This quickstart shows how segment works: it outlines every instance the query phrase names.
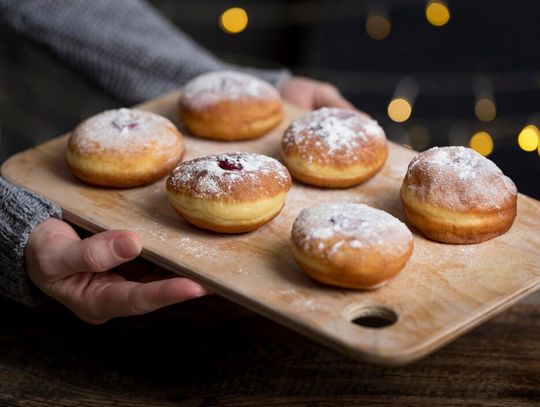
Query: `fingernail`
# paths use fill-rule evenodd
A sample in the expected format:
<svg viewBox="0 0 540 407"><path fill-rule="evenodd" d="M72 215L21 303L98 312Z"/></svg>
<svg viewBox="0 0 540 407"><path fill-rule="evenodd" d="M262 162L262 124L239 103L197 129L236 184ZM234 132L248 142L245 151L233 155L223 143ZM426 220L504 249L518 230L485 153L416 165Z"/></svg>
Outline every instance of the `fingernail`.
<svg viewBox="0 0 540 407"><path fill-rule="evenodd" d="M140 250L139 246L136 241L129 237L124 235L119 237L114 240L113 244L113 248L115 252L119 257L127 259L133 258L137 256Z"/></svg>

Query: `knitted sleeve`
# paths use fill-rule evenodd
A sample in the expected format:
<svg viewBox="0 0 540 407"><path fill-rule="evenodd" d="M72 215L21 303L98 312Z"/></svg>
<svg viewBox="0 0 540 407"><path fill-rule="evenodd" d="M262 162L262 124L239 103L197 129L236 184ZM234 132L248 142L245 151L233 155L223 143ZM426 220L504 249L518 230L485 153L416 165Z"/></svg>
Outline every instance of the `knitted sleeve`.
<svg viewBox="0 0 540 407"><path fill-rule="evenodd" d="M4 296L28 305L36 305L40 301L41 293L30 281L25 269L24 258L24 249L30 234L34 227L51 216L61 218L62 213L60 208L46 199L19 188L0 178L0 294Z"/></svg>
<svg viewBox="0 0 540 407"><path fill-rule="evenodd" d="M279 88L282 83L290 74L285 70L263 70L252 68L243 68L226 64L209 53L157 12L152 6L142 0L0 0L0 23L7 25L18 33L46 47L73 67L87 75L108 92L125 102L138 102L174 90L196 75L214 70L235 69L249 72L272 83Z"/></svg>

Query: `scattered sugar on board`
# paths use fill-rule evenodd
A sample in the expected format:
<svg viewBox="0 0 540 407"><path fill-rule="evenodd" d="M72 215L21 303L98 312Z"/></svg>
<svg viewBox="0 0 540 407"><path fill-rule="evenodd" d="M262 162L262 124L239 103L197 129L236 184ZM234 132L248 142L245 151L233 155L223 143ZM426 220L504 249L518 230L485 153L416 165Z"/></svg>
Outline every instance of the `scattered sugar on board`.
<svg viewBox="0 0 540 407"><path fill-rule="evenodd" d="M197 258L204 257L206 254L206 249L203 249L199 244L188 237L182 237L182 236L177 239L178 245L182 253Z"/></svg>
<svg viewBox="0 0 540 407"><path fill-rule="evenodd" d="M75 129L72 135L75 144L81 152L111 150L126 153L142 150L152 145L160 149L174 147L178 142L176 132L169 131L175 126L167 119L154 113L124 108L112 110L107 110L84 121Z"/></svg>
<svg viewBox="0 0 540 407"><path fill-rule="evenodd" d="M152 221L152 222L133 228L134 231L139 233L143 238L154 241L159 240L160 242L164 242L169 238L166 234L161 231L160 226L157 222Z"/></svg>
<svg viewBox="0 0 540 407"><path fill-rule="evenodd" d="M298 308L302 311L328 311L334 308L327 304L321 303L319 299L308 298L310 299L295 299L291 304L293 308Z"/></svg>

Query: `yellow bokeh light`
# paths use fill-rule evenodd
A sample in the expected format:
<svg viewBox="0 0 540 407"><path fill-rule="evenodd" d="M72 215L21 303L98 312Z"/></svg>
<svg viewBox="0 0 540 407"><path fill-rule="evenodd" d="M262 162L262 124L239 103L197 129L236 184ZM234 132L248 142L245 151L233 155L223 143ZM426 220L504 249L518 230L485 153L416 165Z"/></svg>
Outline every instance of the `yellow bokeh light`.
<svg viewBox="0 0 540 407"><path fill-rule="evenodd" d="M412 111L412 107L409 101L404 98L400 97L398 98L394 98L389 104L387 110L388 116L394 121L400 123L408 120L411 115Z"/></svg>
<svg viewBox="0 0 540 407"><path fill-rule="evenodd" d="M470 147L483 156L487 156L491 154L493 150L494 145L493 140L489 133L481 131L474 134L471 138L469 142L469 147Z"/></svg>
<svg viewBox="0 0 540 407"><path fill-rule="evenodd" d="M221 15L219 20L220 26L226 33L232 34L236 34L242 32L247 27L248 23L248 16L245 10L239 7L235 7L225 10Z"/></svg>
<svg viewBox="0 0 540 407"><path fill-rule="evenodd" d="M518 139L518 144L522 150L530 152L540 148L539 144L540 140L540 132L538 128L534 125L528 125L523 128L519 134Z"/></svg>
<svg viewBox="0 0 540 407"><path fill-rule="evenodd" d="M367 33L372 39L379 40L385 39L390 34L391 30L391 25L390 21L386 16L377 14L373 14L368 17L366 21L366 29Z"/></svg>
<svg viewBox="0 0 540 407"><path fill-rule="evenodd" d="M475 104L475 114L478 119L485 122L491 121L495 119L496 115L496 106L494 102L491 98L483 98L478 100Z"/></svg>
<svg viewBox="0 0 540 407"><path fill-rule="evenodd" d="M449 22L450 18L450 12L447 5L444 1L438 0L430 0L426 6L425 12L426 18L431 25L438 26L443 26Z"/></svg>

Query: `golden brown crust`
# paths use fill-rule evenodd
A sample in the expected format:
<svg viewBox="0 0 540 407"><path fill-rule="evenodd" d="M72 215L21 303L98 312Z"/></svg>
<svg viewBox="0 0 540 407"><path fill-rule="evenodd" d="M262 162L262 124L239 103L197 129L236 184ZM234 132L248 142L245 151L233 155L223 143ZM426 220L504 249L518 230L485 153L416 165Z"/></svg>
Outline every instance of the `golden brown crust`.
<svg viewBox="0 0 540 407"><path fill-rule="evenodd" d="M401 198L407 221L428 238L440 242L454 244L466 244L479 243L500 235L509 230L517 214L517 191L513 182L500 171L491 161L464 147L446 147L444 148L434 148L420 154L411 161L400 191Z"/></svg>
<svg viewBox="0 0 540 407"><path fill-rule="evenodd" d="M193 135L205 138L224 140L239 140L256 138L266 133L280 123L283 118L283 102L277 90L270 84L250 75L231 71L220 71L201 75L186 84L183 95L180 100L179 109L180 118L185 125Z"/></svg>
<svg viewBox="0 0 540 407"><path fill-rule="evenodd" d="M194 225L217 232L238 233L254 230L273 219L281 210L285 202L285 197L292 184L290 176L285 167L275 159L254 153L228 153L208 156L182 163L169 175L166 185L171 204L177 213Z"/></svg>
<svg viewBox="0 0 540 407"><path fill-rule="evenodd" d="M184 103L180 103L180 118L190 132L198 137L230 141L256 138L263 135L276 126L283 120L283 104L280 98L273 100L246 100L224 101L202 110L194 109Z"/></svg>
<svg viewBox="0 0 540 407"><path fill-rule="evenodd" d="M74 158L66 159L67 165L78 178L88 183L102 186L122 188L131 188L146 185L156 181L168 175L177 165L181 161L184 152L183 143L176 149L177 156L162 157L153 159L149 166L155 168L144 172L130 171L130 169L136 161L136 157L130 156L123 156L114 161L114 166L119 170L114 173L107 171L101 171L93 169L89 170L71 163L80 162L81 158L76 158L76 154L68 153L66 157L72 154ZM98 156L95 160L99 160Z"/></svg>
<svg viewBox="0 0 540 407"><path fill-rule="evenodd" d="M476 209L468 212L451 212L434 208L429 204L415 199L407 194L405 184L400 193L406 218L409 224L418 229L423 235L432 240L450 244L472 244L484 242L505 233L511 228L517 213L517 202L510 203L506 208L495 212L488 212L482 213ZM435 210L439 216L429 216Z"/></svg>
<svg viewBox="0 0 540 407"><path fill-rule="evenodd" d="M307 162L300 157L282 152L282 157L293 178L310 185L329 188L346 188L354 186L364 182L372 177L383 167L388 155L388 150L385 142L380 148L375 146L371 151L373 153L371 158L359 164L355 164L345 165L337 159L333 165L329 164L324 166Z"/></svg>
<svg viewBox="0 0 540 407"><path fill-rule="evenodd" d="M358 289L366 289L364 290L379 288L395 276L401 271L412 254L414 245L411 239L407 251L391 258L374 254L367 254L362 257L362 267L363 271L359 272L359 265L356 259L357 253L350 254L344 253L343 258L348 259L337 265L321 259L318 257L310 257L300 251L299 247L293 242L294 247L293 252L296 252L295 258L302 269L308 276L322 283L345 288ZM314 268L312 264L318 264Z"/></svg>
<svg viewBox="0 0 540 407"><path fill-rule="evenodd" d="M302 212L295 221L291 235L294 257L304 272L317 281L346 288L369 289L378 287L397 274L404 266L412 254L413 248L412 235L405 225L387 213L361 204L347 203L337 203L333 204L319 204Z"/></svg>
<svg viewBox="0 0 540 407"><path fill-rule="evenodd" d="M65 158L68 166L77 177L86 182L103 186L125 188L140 186L156 181L169 173L182 159L184 152L184 143L182 135L170 121L152 113L126 109L119 109L104 112L85 120L73 131L68 140Z"/></svg>
<svg viewBox="0 0 540 407"><path fill-rule="evenodd" d="M185 220L189 223L197 227L214 232L220 233L235 234L250 232L260 228L262 226L274 219L281 211L285 203L284 200L282 205L274 208L274 212L267 215L263 220L255 221L243 224L238 224L234 225L228 224L224 224L219 222L213 221L211 217L204 218L200 217L191 216L190 211L181 209L177 206L173 206L173 210Z"/></svg>
<svg viewBox="0 0 540 407"><path fill-rule="evenodd" d="M388 149L384 132L378 124L366 114L349 110L332 108L322 108L294 121L284 134L281 145L281 153L284 161L294 177L308 184L323 187L349 187L365 181L378 172L384 164L388 154Z"/></svg>

